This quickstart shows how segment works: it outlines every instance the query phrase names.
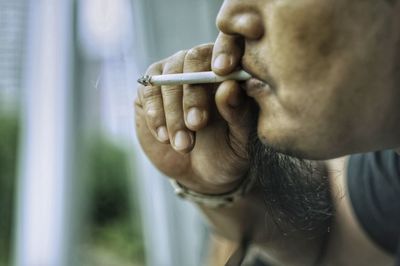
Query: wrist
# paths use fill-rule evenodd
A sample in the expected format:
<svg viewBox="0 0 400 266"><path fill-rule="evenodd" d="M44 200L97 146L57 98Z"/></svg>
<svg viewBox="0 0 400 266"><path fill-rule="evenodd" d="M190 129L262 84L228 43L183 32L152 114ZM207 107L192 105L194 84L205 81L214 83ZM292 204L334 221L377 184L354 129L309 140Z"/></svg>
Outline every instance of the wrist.
<svg viewBox="0 0 400 266"><path fill-rule="evenodd" d="M197 181L184 179L182 180L177 180L177 182L186 188L193 191L198 193L212 195L216 195L225 194L235 190L237 188L238 188L246 177L246 176L241 177L243 178L239 178L230 182L225 183L221 184L212 183L204 181Z"/></svg>
<svg viewBox="0 0 400 266"><path fill-rule="evenodd" d="M232 189L228 190L228 186L224 186L223 192L218 188L212 187L214 188L207 188L204 190L204 187L198 188L200 190L195 191L191 188L186 187L182 184L173 179L170 180L171 184L174 189L176 195L182 198L190 201L197 204L211 208L217 208L231 206L235 202L242 198L253 188L254 178L242 178L241 182ZM215 192L213 195L211 191ZM203 191L205 192L197 192L199 191ZM218 194L216 193L218 190Z"/></svg>

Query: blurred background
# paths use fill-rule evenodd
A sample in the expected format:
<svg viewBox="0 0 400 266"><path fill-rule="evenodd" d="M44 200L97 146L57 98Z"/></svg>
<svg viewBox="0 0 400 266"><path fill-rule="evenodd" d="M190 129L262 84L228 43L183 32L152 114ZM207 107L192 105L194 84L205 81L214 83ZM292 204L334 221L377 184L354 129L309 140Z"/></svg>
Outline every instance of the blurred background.
<svg viewBox="0 0 400 266"><path fill-rule="evenodd" d="M0 0L0 266L16 265L23 266L105 265L110 266L140 265L173 266L210 265L211 240L209 232L198 211L190 204L176 198L166 178L156 171L142 154L135 137L133 106L137 78L142 74L150 63L192 46L213 41L216 37L215 18L222 0L58 0Z"/></svg>

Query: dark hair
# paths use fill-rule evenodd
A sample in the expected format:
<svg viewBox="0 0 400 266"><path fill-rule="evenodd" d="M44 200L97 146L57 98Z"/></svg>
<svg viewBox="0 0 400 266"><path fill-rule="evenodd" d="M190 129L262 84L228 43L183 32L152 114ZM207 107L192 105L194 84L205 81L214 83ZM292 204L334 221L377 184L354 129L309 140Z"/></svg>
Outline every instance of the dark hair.
<svg viewBox="0 0 400 266"><path fill-rule="evenodd" d="M306 231L310 233L311 237L317 237L329 231L330 222L333 214L333 206L330 194L330 188L327 173L321 163L313 161L308 161L278 153L270 147L263 145L255 132L251 137L249 143L250 167L250 178L257 178L264 192L267 213L285 236L286 235L296 231Z"/></svg>

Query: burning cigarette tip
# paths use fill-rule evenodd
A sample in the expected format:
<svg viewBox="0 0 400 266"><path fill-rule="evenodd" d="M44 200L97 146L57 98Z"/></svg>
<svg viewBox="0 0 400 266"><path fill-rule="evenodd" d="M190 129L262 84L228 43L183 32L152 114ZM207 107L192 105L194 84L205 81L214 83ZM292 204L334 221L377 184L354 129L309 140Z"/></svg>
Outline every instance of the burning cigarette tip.
<svg viewBox="0 0 400 266"><path fill-rule="evenodd" d="M145 86L147 86L151 84L150 81L150 79L151 77L147 75L141 77L136 81L139 83Z"/></svg>

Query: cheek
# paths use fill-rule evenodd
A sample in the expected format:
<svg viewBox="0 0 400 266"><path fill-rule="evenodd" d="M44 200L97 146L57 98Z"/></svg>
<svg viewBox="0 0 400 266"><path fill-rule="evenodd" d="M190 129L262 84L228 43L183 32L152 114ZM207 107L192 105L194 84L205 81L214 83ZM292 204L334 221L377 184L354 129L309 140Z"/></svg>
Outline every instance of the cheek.
<svg viewBox="0 0 400 266"><path fill-rule="evenodd" d="M302 104L295 107L301 111L295 112L287 112L287 109L282 107L280 101L275 101L271 99L267 102L259 102L260 108L260 114L258 124L258 135L261 141L281 152L311 159L321 159L325 157L334 156L337 152L336 148L341 148L342 143L348 143L347 138L347 134L341 135L344 132L351 130L351 127L342 128L347 124L347 116L342 122L340 117L332 117L332 114L340 113L341 109L331 110L332 107L337 108L337 106L333 106L326 103L310 103L308 107Z"/></svg>
<svg viewBox="0 0 400 266"><path fill-rule="evenodd" d="M337 4L331 1L310 1L304 0L297 4L290 3L278 5L272 14L269 23L269 45L271 60L270 67L271 75L275 78L278 85L277 96L282 107L295 118L303 117L302 112L308 117L313 112L319 112L318 107L322 108L326 101L329 101L331 90L343 75L344 56L346 49L344 44L348 33L338 22L341 18L340 12L336 12Z"/></svg>
<svg viewBox="0 0 400 266"><path fill-rule="evenodd" d="M309 82L319 77L324 76L324 72L328 69L337 51L338 41L335 36L338 36L338 31L334 9L330 1L320 1L320 3L314 3L317 1L307 1L312 2L312 6L305 4L286 4L278 5L271 15L269 26L269 33L270 53L273 61L272 70L278 78L278 82L293 82L302 84L306 81Z"/></svg>
<svg viewBox="0 0 400 266"><path fill-rule="evenodd" d="M384 120L387 113L385 105L398 99L377 89L392 86L388 83L392 78L391 61L397 48L390 46L396 42L387 37L396 35L390 31L392 23L386 10L373 8L372 1L367 1L363 13L354 7L345 14L338 11L345 1L337 0L303 0L299 1L289 0L281 0L270 14L264 48L261 53L266 55L268 69L276 84L276 95L267 99L256 99L260 107L259 135L267 141L283 149L295 149L324 157L341 154L345 151L358 151L358 143L365 143L361 137L366 139L374 132L371 126L371 118L376 118L375 127ZM303 4L312 2L313 5Z"/></svg>

